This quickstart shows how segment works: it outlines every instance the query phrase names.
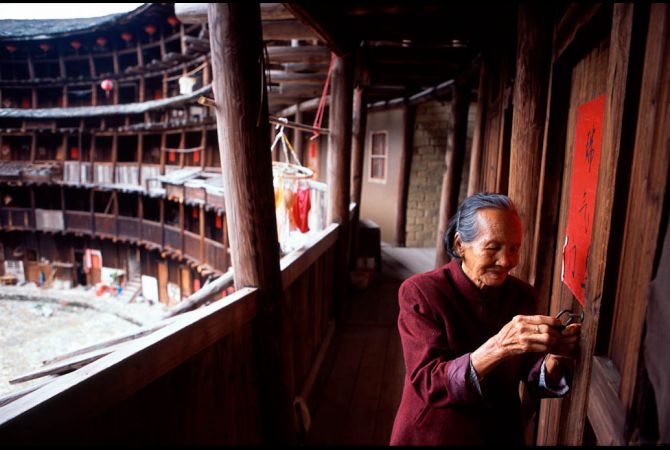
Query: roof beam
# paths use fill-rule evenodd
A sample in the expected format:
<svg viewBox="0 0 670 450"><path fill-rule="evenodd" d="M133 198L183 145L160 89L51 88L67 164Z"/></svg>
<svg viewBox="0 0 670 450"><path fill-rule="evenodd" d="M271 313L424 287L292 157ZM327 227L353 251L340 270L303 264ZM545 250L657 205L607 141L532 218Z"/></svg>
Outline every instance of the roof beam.
<svg viewBox="0 0 670 450"><path fill-rule="evenodd" d="M283 3L284 7L294 15L298 19L313 29L319 38L338 56L344 56L355 48L355 43L346 33L342 33L343 28L338 25L333 17L326 17L326 14L314 3L302 2L304 3Z"/></svg>

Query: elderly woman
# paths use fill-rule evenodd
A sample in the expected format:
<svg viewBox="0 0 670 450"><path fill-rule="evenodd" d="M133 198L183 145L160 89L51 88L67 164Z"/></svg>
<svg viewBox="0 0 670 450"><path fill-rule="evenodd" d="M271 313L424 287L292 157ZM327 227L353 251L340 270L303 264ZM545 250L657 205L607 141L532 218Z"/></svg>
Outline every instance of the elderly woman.
<svg viewBox="0 0 670 450"><path fill-rule="evenodd" d="M406 370L402 399L396 415L391 438L391 445L426 445L508 443L523 444L523 428L519 395L519 381L524 381L532 394L541 397L560 397L568 392L569 364L579 338L581 324L571 324L566 327L556 318L535 314L535 294L532 286L508 274L519 262L519 249L522 243L522 224L512 201L505 195L482 193L466 198L450 222L443 242L452 262L430 272L415 275L404 281L399 290L400 311L398 321Z"/></svg>

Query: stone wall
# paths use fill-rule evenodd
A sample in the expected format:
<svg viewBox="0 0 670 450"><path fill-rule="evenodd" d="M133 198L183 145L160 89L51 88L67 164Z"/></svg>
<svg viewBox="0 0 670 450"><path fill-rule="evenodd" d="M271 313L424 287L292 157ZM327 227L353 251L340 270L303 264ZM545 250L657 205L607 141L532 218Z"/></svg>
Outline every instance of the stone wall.
<svg viewBox="0 0 670 450"><path fill-rule="evenodd" d="M406 230L406 247L432 247L436 245L436 231L438 224L438 216L443 175L446 169L445 160L445 155L451 124L451 104L447 102L431 101L417 105L416 109L413 145L413 152L408 195ZM466 197L470 152L476 104L471 104L469 112L466 151L459 201Z"/></svg>

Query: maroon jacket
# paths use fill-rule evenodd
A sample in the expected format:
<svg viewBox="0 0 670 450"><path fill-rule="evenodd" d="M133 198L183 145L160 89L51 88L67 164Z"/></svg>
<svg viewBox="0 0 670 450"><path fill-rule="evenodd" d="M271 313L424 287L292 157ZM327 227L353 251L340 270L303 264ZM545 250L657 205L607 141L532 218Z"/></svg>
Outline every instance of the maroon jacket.
<svg viewBox="0 0 670 450"><path fill-rule="evenodd" d="M535 295L533 287L509 275L501 286L489 289L485 295L470 281L461 269L460 261L453 261L431 272L412 276L400 285L398 326L402 343L406 372L402 399L396 415L391 437L391 445L426 445L503 443L522 444L522 423L518 391L519 381L524 380L532 391L541 396L554 396L549 392L542 392L538 387L540 367L544 354L528 354L513 358L495 367L481 382L482 396L469 379L469 354L495 334L517 314L534 314Z"/></svg>

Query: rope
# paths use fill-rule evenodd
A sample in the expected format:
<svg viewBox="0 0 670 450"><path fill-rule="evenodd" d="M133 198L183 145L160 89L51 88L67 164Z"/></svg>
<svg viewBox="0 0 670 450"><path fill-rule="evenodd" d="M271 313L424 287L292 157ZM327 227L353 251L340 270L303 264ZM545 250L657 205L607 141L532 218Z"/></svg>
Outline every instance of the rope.
<svg viewBox="0 0 670 450"><path fill-rule="evenodd" d="M328 72L321 98L318 106L317 111L313 125L314 128L321 128L322 121L325 108L326 98L328 93L329 85L330 80L333 69L335 56L332 51L330 61ZM315 130L310 140L314 140L319 137L320 133Z"/></svg>

